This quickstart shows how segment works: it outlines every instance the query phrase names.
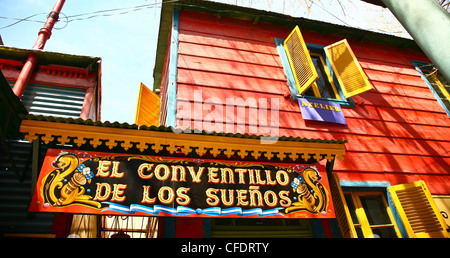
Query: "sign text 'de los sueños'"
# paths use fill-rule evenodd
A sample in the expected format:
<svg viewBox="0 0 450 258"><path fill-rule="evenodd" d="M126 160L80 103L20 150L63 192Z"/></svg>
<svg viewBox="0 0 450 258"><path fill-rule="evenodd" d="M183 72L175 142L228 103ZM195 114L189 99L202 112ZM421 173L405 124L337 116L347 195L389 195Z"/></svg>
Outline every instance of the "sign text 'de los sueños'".
<svg viewBox="0 0 450 258"><path fill-rule="evenodd" d="M194 216L207 214L222 215L231 210L239 214L239 210L258 209L262 211L269 211L276 216L301 217L319 214L323 217L334 216L326 174L318 171L323 169L306 165L244 162L192 159L167 158L148 156L135 156L104 153L74 151L70 152L50 149L44 162L30 211L97 213L107 214L111 210L117 211L117 207L128 207L134 211L148 212L153 215L159 215L160 210L165 214Z"/></svg>
<svg viewBox="0 0 450 258"><path fill-rule="evenodd" d="M203 182L208 182L209 188L205 189L206 203L210 206L218 206L223 205L227 206L260 207L266 206L271 207L281 206L282 207L289 207L292 203L289 197L289 190L280 190L277 192L270 190L261 193L261 186L278 186L285 187L289 185L290 179L288 172L280 169L276 171L252 167L246 168L240 168L218 167L215 162L196 165L176 165L149 163L145 162L140 164L136 172L140 179L168 183L168 185L161 186L157 191L152 191L152 184L142 184L142 198L141 203L152 204L159 203L169 205L175 202L179 205L188 205L193 201L189 194L192 187L182 187L183 183L187 183L200 185ZM93 201L105 201L124 202L126 199L127 184L119 183L112 184L106 182L102 183L97 183L97 189ZM120 161L99 160L96 177L113 178L121 178L125 177L125 172L120 172ZM228 185L237 185L235 184L248 186L247 188L239 189L222 188L219 186Z"/></svg>

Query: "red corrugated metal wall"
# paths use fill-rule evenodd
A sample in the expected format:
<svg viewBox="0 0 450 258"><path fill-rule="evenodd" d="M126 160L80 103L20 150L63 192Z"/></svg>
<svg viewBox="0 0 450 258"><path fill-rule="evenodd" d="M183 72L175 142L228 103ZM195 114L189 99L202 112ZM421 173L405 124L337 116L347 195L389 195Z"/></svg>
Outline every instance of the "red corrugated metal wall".
<svg viewBox="0 0 450 258"><path fill-rule="evenodd" d="M236 117L230 117L223 106L223 119L212 115L218 106L213 104L226 103L227 98L277 99L279 103L279 135L312 138L349 140L346 147L348 153L344 161L335 163L335 170L339 173L341 180L388 181L392 184L411 182L421 179L425 180L433 194L450 194L450 120L412 64L411 60L428 61L422 53L369 42L362 42L352 39L347 39L375 89L353 98L357 108L343 108L348 125L306 122L302 118L298 103L289 97L289 89L279 55L273 37L284 38L291 32L288 28L242 20L187 11L181 11L180 20L177 102L178 106L177 118L185 126L202 126L202 130L225 128L220 123L227 120L239 124ZM328 45L343 39L336 36L302 30L306 42L323 45ZM202 114L198 113L194 103L196 90L200 94L204 105ZM211 129L209 121L219 122L219 126ZM252 123L247 114L245 123L247 128ZM187 107L191 107L190 112L185 112ZM228 132L240 133L235 129ZM192 123L186 123L189 118Z"/></svg>

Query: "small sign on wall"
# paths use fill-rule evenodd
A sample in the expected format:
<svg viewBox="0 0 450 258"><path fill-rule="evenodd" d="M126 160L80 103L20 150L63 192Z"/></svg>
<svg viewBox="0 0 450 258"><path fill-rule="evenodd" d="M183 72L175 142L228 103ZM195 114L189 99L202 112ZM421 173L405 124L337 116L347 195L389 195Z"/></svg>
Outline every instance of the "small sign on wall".
<svg viewBox="0 0 450 258"><path fill-rule="evenodd" d="M347 124L346 120L341 108L340 104L333 102L328 101L302 98L297 98L300 106L303 119L308 120L327 122L343 124Z"/></svg>

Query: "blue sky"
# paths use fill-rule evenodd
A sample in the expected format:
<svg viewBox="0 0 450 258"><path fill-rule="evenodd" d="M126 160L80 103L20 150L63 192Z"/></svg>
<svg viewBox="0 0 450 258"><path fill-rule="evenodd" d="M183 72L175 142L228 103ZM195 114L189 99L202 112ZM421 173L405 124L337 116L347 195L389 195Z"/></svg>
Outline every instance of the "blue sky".
<svg viewBox="0 0 450 258"><path fill-rule="evenodd" d="M61 15L61 21L57 23L51 37L47 43L44 50L80 55L102 57L102 121L134 123L136 103L139 86L141 82L152 88L153 84L153 74L161 6L159 0L66 0ZM218 0L216 1L284 13L289 15L303 17L351 26L395 31L399 28L388 11L362 3L366 8L361 10L361 0L339 0L345 7L345 12L336 0L316 0L312 6L308 0ZM17 18L23 18L37 14L29 20L45 22L47 15L51 10L56 0L0 0L0 17ZM36 40L38 31L42 28L43 23L24 21L15 25L0 30L0 34L5 45L22 48L31 48ZM120 8L126 8L121 11L98 13L97 15L106 14L110 16L97 16L86 20L95 14L76 17L85 19L65 22L65 16L70 16ZM17 21L9 19L0 18L0 29ZM129 7L151 5L138 11ZM120 13L129 11L125 15Z"/></svg>
<svg viewBox="0 0 450 258"><path fill-rule="evenodd" d="M153 84L153 70L160 15L160 4L153 7L120 15L97 17L84 20L75 20L67 24L63 21L65 15L61 15L61 21L56 24L51 37L46 44L44 50L80 55L102 57L102 121L115 121L133 123L135 114L136 103L139 85L141 81L151 88ZM56 0L0 0L0 17L24 18L34 14L40 14L30 19L38 21L45 21ZM67 16L119 8L123 8L156 3L152 0L104 0L98 1L88 0L67 0L61 12ZM4 29L0 29L0 34L5 45L22 48L31 48L36 40L38 31L43 27L42 23L25 21ZM0 19L0 28L15 22L15 20ZM108 14L120 13L118 12L108 12Z"/></svg>

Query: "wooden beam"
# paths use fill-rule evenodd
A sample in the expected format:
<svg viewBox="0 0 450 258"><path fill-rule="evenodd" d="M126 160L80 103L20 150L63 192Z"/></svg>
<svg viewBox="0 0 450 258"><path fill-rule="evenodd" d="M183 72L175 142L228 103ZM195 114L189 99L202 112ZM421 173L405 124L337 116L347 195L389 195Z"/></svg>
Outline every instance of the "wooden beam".
<svg viewBox="0 0 450 258"><path fill-rule="evenodd" d="M260 139L245 138L198 134L176 133L169 131L159 131L116 128L79 124L54 122L31 120L23 120L20 132L26 134L25 138L30 141L34 141L40 136L44 144L54 143L65 144L72 142L77 146L88 145L96 148L104 144L110 149L120 146L126 151L134 147L143 152L149 148L158 153L165 148L172 154L180 150L186 155L195 151L200 157L210 152L215 158L222 153L229 158L236 155L244 159L249 155L257 160L264 155L268 160L278 157L281 161L289 157L293 160L308 160L313 159L317 161L324 159L331 161L336 157L341 160L346 153L344 144L331 142L297 141L277 141L272 144L262 144Z"/></svg>
<svg viewBox="0 0 450 258"><path fill-rule="evenodd" d="M36 137L38 138L32 142L32 167L31 186L31 196L33 196L37 182L39 174L40 168L40 147L41 141L40 137Z"/></svg>

